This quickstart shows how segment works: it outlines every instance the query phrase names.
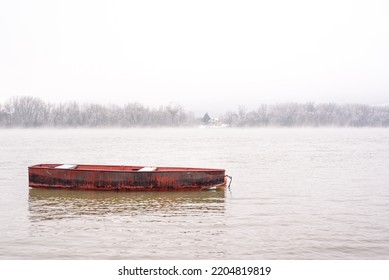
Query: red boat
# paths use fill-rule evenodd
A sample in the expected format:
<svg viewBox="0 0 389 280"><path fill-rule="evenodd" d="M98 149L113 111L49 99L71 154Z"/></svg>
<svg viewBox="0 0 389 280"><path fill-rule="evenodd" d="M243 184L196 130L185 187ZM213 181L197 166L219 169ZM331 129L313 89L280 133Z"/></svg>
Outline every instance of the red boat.
<svg viewBox="0 0 389 280"><path fill-rule="evenodd" d="M170 167L126 166L100 165L86 165L64 164L40 164L28 167L29 173L29 186L37 188L57 188L74 189L97 190L108 190L151 191L188 190L203 190L219 188L224 188L226 185L226 179L225 170L221 169L190 168Z"/></svg>

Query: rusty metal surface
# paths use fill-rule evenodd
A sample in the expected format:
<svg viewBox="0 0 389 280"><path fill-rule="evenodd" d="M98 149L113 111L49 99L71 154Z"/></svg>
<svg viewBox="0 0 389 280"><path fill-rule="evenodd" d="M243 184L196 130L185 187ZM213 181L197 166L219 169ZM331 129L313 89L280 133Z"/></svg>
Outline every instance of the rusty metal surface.
<svg viewBox="0 0 389 280"><path fill-rule="evenodd" d="M52 188L61 188L78 189L101 190L161 191L176 190L204 190L213 187L225 188L225 170L221 169L181 168L176 167L172 168L164 167L158 167L157 171L148 171L144 172L138 171L141 167L125 166L85 165L80 165L75 169L57 169L55 164L29 166L29 187Z"/></svg>

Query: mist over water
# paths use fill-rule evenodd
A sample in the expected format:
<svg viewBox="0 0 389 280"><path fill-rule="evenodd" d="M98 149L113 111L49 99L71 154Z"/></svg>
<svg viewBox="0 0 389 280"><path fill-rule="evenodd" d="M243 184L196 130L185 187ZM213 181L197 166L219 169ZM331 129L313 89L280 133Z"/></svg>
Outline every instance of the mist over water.
<svg viewBox="0 0 389 280"><path fill-rule="evenodd" d="M323 128L202 129L0 129L0 187L2 191L0 198L0 259L389 259L389 171L389 130L381 128ZM102 192L28 189L27 166L39 163L109 164L202 167L226 168L226 173L233 177L231 191L134 193L130 192Z"/></svg>
<svg viewBox="0 0 389 280"><path fill-rule="evenodd" d="M237 111L220 112L220 116L211 115L203 108L199 116L195 117L194 113L186 110L179 104L174 103L156 108L150 108L138 103L127 103L123 105L103 104L92 103L88 104L80 104L76 102L56 103L50 103L38 98L30 96L15 96L6 101L3 106L0 102L0 128L30 128L34 127L63 128L104 128L120 127L124 128L145 127L192 127L201 125L243 127L382 127L389 127L389 106L372 106L365 104L344 104L328 103L316 104L312 102L300 103L290 102L275 104L251 104L252 109L248 110L247 106L239 105Z"/></svg>

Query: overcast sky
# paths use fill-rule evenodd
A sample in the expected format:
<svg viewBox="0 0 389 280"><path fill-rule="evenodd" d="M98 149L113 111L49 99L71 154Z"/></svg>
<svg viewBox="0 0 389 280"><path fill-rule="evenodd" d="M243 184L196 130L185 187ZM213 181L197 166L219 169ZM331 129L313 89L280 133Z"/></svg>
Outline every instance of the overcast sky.
<svg viewBox="0 0 389 280"><path fill-rule="evenodd" d="M97 0L19 0L0 1L0 103L12 96L29 95L55 102L74 100L82 102L112 103L119 104L136 101L149 106L167 105L171 101L183 105L185 109L200 113L207 111L215 113L236 109L240 104L252 109L263 103L292 102L324 102L382 104L389 104L389 1L368 0L364 1L329 0L323 1L302 0L234 1L207 1Z"/></svg>

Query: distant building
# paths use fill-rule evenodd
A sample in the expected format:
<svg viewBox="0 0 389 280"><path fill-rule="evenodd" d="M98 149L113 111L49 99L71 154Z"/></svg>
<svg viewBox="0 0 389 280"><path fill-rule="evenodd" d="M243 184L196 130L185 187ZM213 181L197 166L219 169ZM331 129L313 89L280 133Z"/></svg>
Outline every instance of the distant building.
<svg viewBox="0 0 389 280"><path fill-rule="evenodd" d="M205 114L202 119L203 126L202 124L201 127L226 127L229 126L225 124L221 122L220 122L218 118L212 118L207 114L209 113L205 113Z"/></svg>
<svg viewBox="0 0 389 280"><path fill-rule="evenodd" d="M211 118L208 114L209 113L205 113L205 114L202 119L202 121L204 124L208 124L210 122Z"/></svg>

